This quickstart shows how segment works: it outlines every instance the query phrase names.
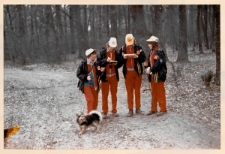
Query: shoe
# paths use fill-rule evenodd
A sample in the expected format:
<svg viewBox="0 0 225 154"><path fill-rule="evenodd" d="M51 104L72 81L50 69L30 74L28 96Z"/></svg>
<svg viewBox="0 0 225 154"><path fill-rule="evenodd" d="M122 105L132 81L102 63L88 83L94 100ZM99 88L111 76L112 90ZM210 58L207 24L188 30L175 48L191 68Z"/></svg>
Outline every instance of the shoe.
<svg viewBox="0 0 225 154"><path fill-rule="evenodd" d="M107 119L108 118L107 114L103 114L103 119Z"/></svg>
<svg viewBox="0 0 225 154"><path fill-rule="evenodd" d="M133 110L131 109L129 109L129 111L127 115L127 117L129 117L133 116Z"/></svg>
<svg viewBox="0 0 225 154"><path fill-rule="evenodd" d="M114 117L118 117L119 115L115 112L116 113L112 113L112 114Z"/></svg>
<svg viewBox="0 0 225 154"><path fill-rule="evenodd" d="M150 111L146 114L147 116L152 115L156 113L156 111Z"/></svg>
<svg viewBox="0 0 225 154"><path fill-rule="evenodd" d="M165 115L164 114L168 112L166 111L162 112L158 112L157 114L157 118L159 116Z"/></svg>
<svg viewBox="0 0 225 154"><path fill-rule="evenodd" d="M136 114L143 114L141 110L139 109L141 108L137 108L136 110Z"/></svg>

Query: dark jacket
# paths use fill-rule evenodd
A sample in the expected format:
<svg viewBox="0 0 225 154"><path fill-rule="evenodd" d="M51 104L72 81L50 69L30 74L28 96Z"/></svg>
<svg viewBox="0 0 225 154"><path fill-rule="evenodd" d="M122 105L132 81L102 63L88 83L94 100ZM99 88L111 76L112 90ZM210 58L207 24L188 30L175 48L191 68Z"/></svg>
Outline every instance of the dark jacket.
<svg viewBox="0 0 225 154"><path fill-rule="evenodd" d="M146 56L143 50L142 49L142 47L136 44L134 46L134 53L136 54L138 50L141 50L140 54L139 54L138 58L134 58L134 64L135 62L134 66L135 64L134 68L136 72L137 72L139 76L142 74L143 74L143 68L142 63L146 60ZM126 77L127 69L126 64L127 60L123 58L122 53L126 54L126 45L124 45L120 50L119 52L121 57L122 57L123 67L123 72L124 78Z"/></svg>
<svg viewBox="0 0 225 154"><path fill-rule="evenodd" d="M79 79L77 87L82 91L83 94L84 92L84 82L85 82L89 81L87 79L88 73L87 60L83 60L79 65L77 69L77 70L76 74ZM94 63L94 65L96 68L96 76L98 80L99 71L98 73L97 69L97 63Z"/></svg>
<svg viewBox="0 0 225 154"><path fill-rule="evenodd" d="M98 66L102 67L106 67L107 63L107 59L106 54L107 50L106 48L102 48L102 50L98 53L97 58L97 60ZM121 56L120 55L116 49L115 54L115 59L117 62L118 60L117 65L112 65L112 67L115 67L117 79L119 82L119 76L118 69L123 65ZM103 82L107 82L106 77L106 71L102 72L100 76L100 80Z"/></svg>
<svg viewBox="0 0 225 154"><path fill-rule="evenodd" d="M163 50L158 50L156 54L156 55L160 57L158 59L154 59L154 63L153 68L152 66L150 70L152 73L153 76L155 74L158 73L158 78L157 76L158 82L165 82L167 73L166 58L166 56ZM148 60L148 66L144 67L147 68L149 66L150 68L150 63L149 61L150 55L149 53ZM151 82L151 75L148 75L149 82Z"/></svg>

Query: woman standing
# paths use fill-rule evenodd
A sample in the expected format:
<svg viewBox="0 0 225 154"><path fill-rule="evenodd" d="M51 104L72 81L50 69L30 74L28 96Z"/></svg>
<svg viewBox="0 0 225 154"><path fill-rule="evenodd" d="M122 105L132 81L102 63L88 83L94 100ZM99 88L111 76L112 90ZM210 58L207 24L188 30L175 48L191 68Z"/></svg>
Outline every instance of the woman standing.
<svg viewBox="0 0 225 154"><path fill-rule="evenodd" d="M98 106L98 92L99 88L98 77L96 60L96 50L91 48L87 50L86 50L85 54L87 57L87 59L83 60L79 65L76 73L78 78L79 78L78 86L79 88L85 96L87 105L87 113L89 113L93 110L96 110Z"/></svg>
<svg viewBox="0 0 225 154"><path fill-rule="evenodd" d="M122 55L123 67L123 74L125 79L125 83L127 94L127 103L129 111L127 115L127 117L129 117L133 116L133 109L135 105L136 110L136 114L142 114L142 111L140 110L141 104L141 95L140 88L141 90L142 79L143 69L142 64L146 59L145 53L142 49L142 47L136 44L135 43L134 38L132 34L127 34L125 38L125 45L121 47L120 52L121 57ZM134 102L135 99L135 104Z"/></svg>
<svg viewBox="0 0 225 154"><path fill-rule="evenodd" d="M102 48L102 49L97 56L98 65L102 68L104 68L104 73L103 71L100 78L101 82L102 100L102 106L103 118L105 119L107 118L108 110L108 99L109 91L111 92L112 104L112 115L116 117L118 116L117 111L117 89L118 85L119 77L118 69L122 66L121 59L120 55L119 54L116 49L117 45L117 41L116 38L113 37L112 36L108 42L107 41L106 48Z"/></svg>
<svg viewBox="0 0 225 154"><path fill-rule="evenodd" d="M158 114L156 115L159 116L160 116L166 113L167 112L166 101L165 91L165 87L164 83L166 79L167 70L166 61L166 56L164 52L164 51L159 49L159 43L158 45L159 40L157 37L153 36L152 36L147 40L146 41L148 42L148 46L151 51L148 57L148 61L144 63L146 74L148 74L148 78L151 86L151 92L152 96L150 112L145 115L151 115L156 113ZM157 113L157 109L157 103L159 103L160 110L161 111Z"/></svg>

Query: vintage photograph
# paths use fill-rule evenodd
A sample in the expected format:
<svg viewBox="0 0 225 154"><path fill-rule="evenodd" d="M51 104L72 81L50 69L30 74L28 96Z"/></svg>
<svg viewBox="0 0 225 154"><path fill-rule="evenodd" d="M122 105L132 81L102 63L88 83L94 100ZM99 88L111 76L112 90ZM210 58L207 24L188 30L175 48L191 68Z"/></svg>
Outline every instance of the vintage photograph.
<svg viewBox="0 0 225 154"><path fill-rule="evenodd" d="M192 149L196 150L221 149L221 105L220 101L221 91L221 59L221 5L70 5L66 4L58 5L15 5L3 5L4 34L3 38L4 48L4 149L43 150L49 149L55 150L187 150Z"/></svg>

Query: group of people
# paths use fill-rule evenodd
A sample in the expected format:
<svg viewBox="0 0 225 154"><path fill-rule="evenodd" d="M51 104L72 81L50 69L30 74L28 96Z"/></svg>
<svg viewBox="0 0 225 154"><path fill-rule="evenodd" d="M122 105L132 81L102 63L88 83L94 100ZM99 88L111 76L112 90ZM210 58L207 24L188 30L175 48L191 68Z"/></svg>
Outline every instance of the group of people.
<svg viewBox="0 0 225 154"><path fill-rule="evenodd" d="M159 116L167 113L166 102L165 88L164 83L166 79L167 70L166 63L166 56L164 52L159 47L159 40L157 37L153 36L146 40L148 44L150 51L147 58L141 46L135 43L135 39L132 34L127 34L125 38L125 45L120 48L120 51L116 50L117 44L116 38L112 37L110 39L106 44L106 47L102 48L100 52L99 51L97 55L96 49L89 48L91 49L86 50L85 54L88 58L81 62L77 69L77 76L79 79L78 86L80 90L84 93L86 99L87 107L87 113L89 113L93 110L96 110L98 106L98 93L101 86L102 98L102 111L104 119L108 118L109 107L108 106L108 96L110 90L112 101L112 115L116 117L118 116L117 109L117 93L119 78L119 74L118 70L121 66L123 72L127 94L128 117L133 116L134 112L134 101L135 103L135 114L144 114L141 110L141 94L142 74L145 72L148 76L149 83L151 87L151 93L152 97L150 105L151 106L149 111L146 115L156 114ZM157 103L159 104L160 110L158 113L157 109Z"/></svg>

